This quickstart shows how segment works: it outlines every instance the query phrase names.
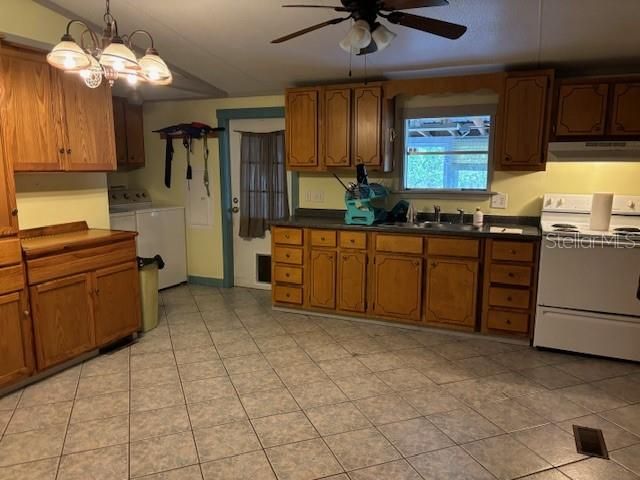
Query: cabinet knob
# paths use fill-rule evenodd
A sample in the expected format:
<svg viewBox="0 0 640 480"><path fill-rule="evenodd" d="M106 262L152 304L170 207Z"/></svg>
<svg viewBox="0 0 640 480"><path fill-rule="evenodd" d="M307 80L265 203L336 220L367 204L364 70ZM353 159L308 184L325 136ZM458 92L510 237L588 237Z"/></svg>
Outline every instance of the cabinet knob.
<svg viewBox="0 0 640 480"><path fill-rule="evenodd" d="M289 273L285 273L285 277L288 278L290 277L290 274Z"/></svg>
<svg viewBox="0 0 640 480"><path fill-rule="evenodd" d="M323 241L325 241L325 237L321 237L321 241L325 242Z"/></svg>
<svg viewBox="0 0 640 480"><path fill-rule="evenodd" d="M511 323L512 323L510 319L507 319L506 322L507 325L511 325Z"/></svg>
<svg viewBox="0 0 640 480"><path fill-rule="evenodd" d="M68 154L71 154L72 152L72 151L70 148L66 150L67 155Z"/></svg>
<svg viewBox="0 0 640 480"><path fill-rule="evenodd" d="M285 254L286 259L287 258L290 258L290 254L286 253L288 254Z"/></svg>
<svg viewBox="0 0 640 480"><path fill-rule="evenodd" d="M290 238L289 234L286 234L284 235L286 239L289 239Z"/></svg>
<svg viewBox="0 0 640 480"><path fill-rule="evenodd" d="M514 278L515 276L513 272L509 272L508 275L509 278Z"/></svg>
<svg viewBox="0 0 640 480"><path fill-rule="evenodd" d="M60 148L59 151L60 154L64 154L65 153L65 149L64 148Z"/></svg>
<svg viewBox="0 0 640 480"><path fill-rule="evenodd" d="M95 292L96 296L97 295L100 293L100 289L96 289Z"/></svg>
<svg viewBox="0 0 640 480"><path fill-rule="evenodd" d="M350 239L350 243L354 244L355 243L355 239Z"/></svg>
<svg viewBox="0 0 640 480"><path fill-rule="evenodd" d="M30 315L30 311L28 310L24 310L23 314L24 314L25 317L29 317Z"/></svg>
<svg viewBox="0 0 640 480"><path fill-rule="evenodd" d="M17 208L13 208L11 211L11 215L15 217L18 213L18 209Z"/></svg>
<svg viewBox="0 0 640 480"><path fill-rule="evenodd" d="M512 249L511 248L510 253L511 255L515 255L517 253L516 250Z"/></svg>
<svg viewBox="0 0 640 480"><path fill-rule="evenodd" d="M508 302L512 302L513 300L514 299L510 296L508 296L507 299Z"/></svg>
<svg viewBox="0 0 640 480"><path fill-rule="evenodd" d="M290 294L288 293L287 292L285 296L287 297L285 298L290 298Z"/></svg>

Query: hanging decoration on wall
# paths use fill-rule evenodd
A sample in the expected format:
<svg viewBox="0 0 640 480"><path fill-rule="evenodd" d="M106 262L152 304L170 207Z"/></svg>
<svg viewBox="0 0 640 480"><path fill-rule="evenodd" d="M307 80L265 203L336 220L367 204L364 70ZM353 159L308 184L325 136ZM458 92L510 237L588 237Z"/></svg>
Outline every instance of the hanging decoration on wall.
<svg viewBox="0 0 640 480"><path fill-rule="evenodd" d="M174 151L173 144L173 139L181 139L186 150L187 160L186 181L192 180L191 152L193 153L192 140L203 139L203 144L204 164L203 183L206 189L208 195L210 198L210 185L208 169L209 150L207 138L217 138L219 133L225 129L221 127L214 128L206 124L199 122L192 122L173 125L156 130L153 133L160 133L162 139L166 139L165 170L165 186L171 189L171 179L172 163Z"/></svg>
<svg viewBox="0 0 640 480"><path fill-rule="evenodd" d="M152 35L147 30L136 30L128 35L119 35L117 22L110 11L110 1L106 0L106 11L103 17L105 26L101 38L81 20L71 20L67 25L66 30L60 41L47 56L48 63L54 67L65 71L78 73L89 88L98 88L105 79L111 87L117 79L125 78L132 87L142 82L158 85L170 85L173 80L172 73L155 48ZM146 36L150 42L150 46L139 60L132 50L132 39L137 36ZM78 43L70 33L71 26L78 24L84 27Z"/></svg>

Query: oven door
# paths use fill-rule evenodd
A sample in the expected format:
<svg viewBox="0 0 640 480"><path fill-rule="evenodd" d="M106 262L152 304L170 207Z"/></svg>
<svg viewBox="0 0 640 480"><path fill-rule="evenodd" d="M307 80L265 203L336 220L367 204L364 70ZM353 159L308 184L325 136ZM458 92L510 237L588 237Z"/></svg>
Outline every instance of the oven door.
<svg viewBox="0 0 640 480"><path fill-rule="evenodd" d="M541 306L640 317L640 242L636 245L630 242L623 242L616 245L607 244L591 239L580 239L553 237L545 237L542 244L538 290L538 305Z"/></svg>

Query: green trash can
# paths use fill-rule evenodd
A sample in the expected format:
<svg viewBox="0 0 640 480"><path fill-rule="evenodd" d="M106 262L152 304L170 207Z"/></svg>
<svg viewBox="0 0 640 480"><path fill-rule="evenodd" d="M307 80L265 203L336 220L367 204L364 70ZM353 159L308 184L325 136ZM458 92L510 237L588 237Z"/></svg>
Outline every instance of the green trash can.
<svg viewBox="0 0 640 480"><path fill-rule="evenodd" d="M164 263L161 256L157 255L152 258L144 258L138 257L142 318L142 332L145 333L157 327L159 319L158 284L158 271L164 267Z"/></svg>

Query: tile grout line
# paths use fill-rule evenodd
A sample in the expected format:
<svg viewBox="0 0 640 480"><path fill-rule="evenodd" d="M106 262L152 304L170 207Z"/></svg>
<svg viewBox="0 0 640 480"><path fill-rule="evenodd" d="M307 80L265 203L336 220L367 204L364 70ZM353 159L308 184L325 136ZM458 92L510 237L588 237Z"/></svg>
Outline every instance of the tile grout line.
<svg viewBox="0 0 640 480"><path fill-rule="evenodd" d="M62 459L64 455L64 449L66 442L67 437L71 423L72 416L75 409L76 399L78 391L82 370L84 367L84 362L78 372L78 376L75 389L74 391L72 407L70 411L69 417L67 422L63 440L60 450L60 454L58 458L58 462L56 470L55 480L58 480L60 473L62 465Z"/></svg>

